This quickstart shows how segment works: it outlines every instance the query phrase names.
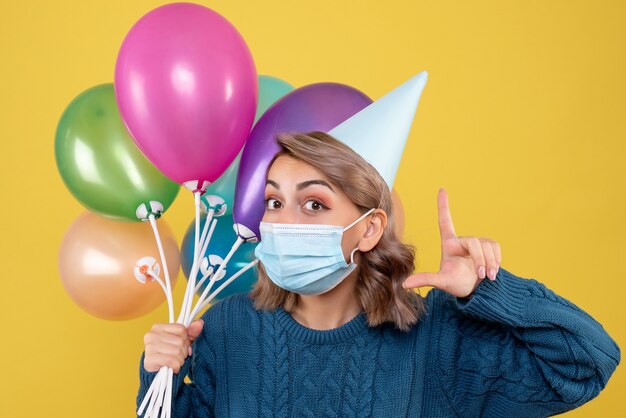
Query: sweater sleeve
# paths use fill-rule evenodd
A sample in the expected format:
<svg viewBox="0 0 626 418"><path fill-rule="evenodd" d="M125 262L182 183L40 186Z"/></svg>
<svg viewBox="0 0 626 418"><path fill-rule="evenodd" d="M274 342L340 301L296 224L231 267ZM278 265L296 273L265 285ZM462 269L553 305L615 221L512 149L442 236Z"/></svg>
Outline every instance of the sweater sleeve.
<svg viewBox="0 0 626 418"><path fill-rule="evenodd" d="M208 329L206 317L204 317L205 325L202 332L192 344L193 355L187 359L178 374L173 375L172 417L177 418L210 418L214 417L215 377L211 366L215 364L215 353L208 341L207 336ZM143 366L145 351L141 356L139 368L139 375L140 385L136 400L136 408L138 409L158 372L148 372ZM189 376L191 383L184 383L184 376ZM145 409L141 417L146 415Z"/></svg>
<svg viewBox="0 0 626 418"><path fill-rule="evenodd" d="M484 279L469 298L458 298L436 289L435 303L436 319L434 332L437 346L436 359L436 372L440 386L450 406L459 416L504 417L546 417L573 409L596 397L604 387L620 361L620 349L600 324L584 311L535 280L521 278L500 267L495 281Z"/></svg>

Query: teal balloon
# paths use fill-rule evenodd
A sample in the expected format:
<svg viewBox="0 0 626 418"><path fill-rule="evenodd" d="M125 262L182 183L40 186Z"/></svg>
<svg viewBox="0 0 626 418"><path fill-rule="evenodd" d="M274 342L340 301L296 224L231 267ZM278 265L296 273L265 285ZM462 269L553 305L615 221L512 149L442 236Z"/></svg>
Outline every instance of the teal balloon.
<svg viewBox="0 0 626 418"><path fill-rule="evenodd" d="M93 87L80 94L69 104L58 123L55 140L55 155L58 170L66 186L78 201L91 211L114 220L140 221L136 215L137 208L142 204L151 209L151 201L161 202L164 212L171 205L178 193L180 186L167 178L143 155L132 139L120 115L115 97L113 84L109 83Z"/></svg>
<svg viewBox="0 0 626 418"><path fill-rule="evenodd" d="M264 75L258 75L259 95L255 121L255 124L268 108L290 91L294 90L294 86L282 80L275 77ZM241 150L239 153L224 173L213 183L207 189L205 195L215 195L219 196L225 200L227 206L226 215L231 214L233 205L237 175L241 156Z"/></svg>
<svg viewBox="0 0 626 418"><path fill-rule="evenodd" d="M226 203L226 210L225 215L229 215L232 214L232 210L234 199L236 181L240 158L241 158L241 150L236 158L222 175L206 189L206 193L200 199L208 206L206 196L211 195L215 195L224 199Z"/></svg>
<svg viewBox="0 0 626 418"><path fill-rule="evenodd" d="M257 109L254 122L255 124L269 107L282 97L294 89L294 86L276 77L265 75L259 75L258 77L259 95Z"/></svg>

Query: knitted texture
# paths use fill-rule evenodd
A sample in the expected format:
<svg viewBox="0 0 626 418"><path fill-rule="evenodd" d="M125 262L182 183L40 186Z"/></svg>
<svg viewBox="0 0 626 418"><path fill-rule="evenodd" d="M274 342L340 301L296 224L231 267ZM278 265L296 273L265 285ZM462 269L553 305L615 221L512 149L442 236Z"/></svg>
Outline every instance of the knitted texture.
<svg viewBox="0 0 626 418"><path fill-rule="evenodd" d="M398 417L545 417L573 409L596 397L604 387L620 361L620 349L599 323L575 305L556 294L535 279L523 279L500 267L495 281L484 279L469 298L457 298L437 289L431 290L425 298L427 312L409 332L398 331L391 323L369 328L364 312L338 328L323 331L310 329L300 324L281 308L274 311L256 311L247 293L227 297L205 312L203 331L193 344L193 354L174 378L174 413L175 417ZM141 402L155 374L144 370L142 353L139 370L140 382L137 405ZM188 376L192 383L184 383L181 376Z"/></svg>

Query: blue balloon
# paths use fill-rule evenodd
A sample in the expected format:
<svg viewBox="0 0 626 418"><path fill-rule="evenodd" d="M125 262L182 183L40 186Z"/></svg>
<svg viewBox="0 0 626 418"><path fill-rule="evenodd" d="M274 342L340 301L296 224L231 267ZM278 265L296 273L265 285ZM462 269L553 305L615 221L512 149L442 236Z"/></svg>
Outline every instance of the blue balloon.
<svg viewBox="0 0 626 418"><path fill-rule="evenodd" d="M237 237L233 229L233 222L232 215L228 214L217 218L216 226L209 244L203 256L218 255L222 259L226 257ZM226 267L226 275L222 279L215 282L209 294L240 269L255 259L254 250L258 243L244 243L235 252ZM242 293L250 291L257 279L256 267L253 267L237 278L222 290L216 298L218 300L235 293ZM188 280L193 261L195 237L195 219L186 231L182 244L181 253L181 263L184 274ZM207 279L198 291L200 295L211 279ZM202 232L205 222L204 216L200 225L200 232ZM196 279L196 284L203 277L200 271Z"/></svg>

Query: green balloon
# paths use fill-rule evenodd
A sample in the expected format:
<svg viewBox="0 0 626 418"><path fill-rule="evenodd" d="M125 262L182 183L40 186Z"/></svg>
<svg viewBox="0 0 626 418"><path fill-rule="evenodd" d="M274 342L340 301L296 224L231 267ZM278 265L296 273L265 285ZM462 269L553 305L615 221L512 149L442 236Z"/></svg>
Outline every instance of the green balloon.
<svg viewBox="0 0 626 418"><path fill-rule="evenodd" d="M257 108L254 123L256 123L269 107L286 94L295 89L294 87L288 83L278 78L266 75L258 75L259 90L259 94Z"/></svg>
<svg viewBox="0 0 626 418"><path fill-rule="evenodd" d="M80 203L93 212L115 220L139 221L136 215L136 209L144 203L149 211L153 209L150 202L156 201L163 205L163 212L172 204L180 188L178 184L165 177L141 152L135 144L122 120L116 103L113 84L109 83L90 88L74 99L63 113L57 128L55 140L55 152L57 167L67 187Z"/></svg>

